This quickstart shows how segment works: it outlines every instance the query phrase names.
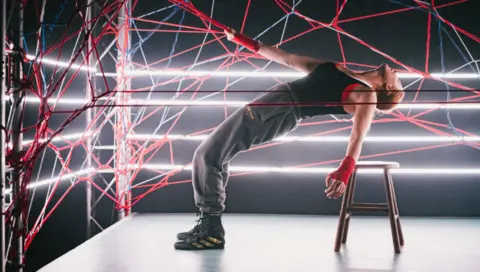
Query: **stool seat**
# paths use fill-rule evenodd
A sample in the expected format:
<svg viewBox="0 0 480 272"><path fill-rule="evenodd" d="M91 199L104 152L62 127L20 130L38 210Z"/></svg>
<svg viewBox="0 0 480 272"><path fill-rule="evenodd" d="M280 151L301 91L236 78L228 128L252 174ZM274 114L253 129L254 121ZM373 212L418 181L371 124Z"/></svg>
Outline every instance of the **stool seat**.
<svg viewBox="0 0 480 272"><path fill-rule="evenodd" d="M398 162L382 161L358 161L356 164L356 168L358 169L362 168L363 169L371 168L380 169L378 168L385 169L393 169L400 168L400 164Z"/></svg>
<svg viewBox="0 0 480 272"><path fill-rule="evenodd" d="M334 249L336 252L340 251L341 245L346 243L350 220L352 212L388 212L391 229L394 249L395 253L400 253L404 243L403 235L393 182L390 169L400 168L400 164L396 162L380 161L358 161L355 170L351 176L343 197L337 231ZM354 202L354 194L357 180L356 176L359 169L382 169L383 171L386 200L386 203L362 203Z"/></svg>

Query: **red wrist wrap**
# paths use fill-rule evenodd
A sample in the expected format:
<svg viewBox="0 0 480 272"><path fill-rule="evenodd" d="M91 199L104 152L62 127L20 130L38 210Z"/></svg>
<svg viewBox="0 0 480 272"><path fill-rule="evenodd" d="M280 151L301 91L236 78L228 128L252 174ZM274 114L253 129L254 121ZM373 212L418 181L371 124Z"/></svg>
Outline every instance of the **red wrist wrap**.
<svg viewBox="0 0 480 272"><path fill-rule="evenodd" d="M233 37L232 41L246 48L255 53L257 53L260 47L260 43L259 42L254 40L247 36L242 34L234 34L234 39Z"/></svg>
<svg viewBox="0 0 480 272"><path fill-rule="evenodd" d="M346 184L347 184L351 175L355 170L356 162L352 157L348 156L346 156L336 171L334 171L328 175L332 179L333 179L341 181Z"/></svg>

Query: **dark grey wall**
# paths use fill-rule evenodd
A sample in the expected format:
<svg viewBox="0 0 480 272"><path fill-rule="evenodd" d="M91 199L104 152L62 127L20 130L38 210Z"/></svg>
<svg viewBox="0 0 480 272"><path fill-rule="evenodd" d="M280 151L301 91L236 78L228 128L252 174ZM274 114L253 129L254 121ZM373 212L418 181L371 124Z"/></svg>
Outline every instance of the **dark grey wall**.
<svg viewBox="0 0 480 272"><path fill-rule="evenodd" d="M256 213L338 214L341 200L327 200L324 195L323 174L268 173L231 178L228 188L227 212ZM401 216L480 216L480 175L395 175L394 179ZM403 13L341 24L342 28L415 69L424 70L427 15L423 10L411 10ZM38 268L85 240L84 187L79 183L65 198L43 227L28 252L28 266ZM345 143L295 143L239 155L232 164L245 165L291 165L339 159L345 154ZM403 167L454 168L469 168L478 167L480 152L468 146L455 146L377 157L371 159L399 161ZM148 195L133 208L137 212L195 212L191 184L187 183L168 186ZM322 59L340 61L342 57L337 34L331 30L321 29L280 47L293 53L313 56ZM202 109L191 107L171 132L185 134L218 125L224 118L223 108ZM285 14L271 1L257 1L250 9L245 31L249 35L257 35ZM442 16L473 33L477 28L473 23L478 9L473 8L474 0L463 4L439 9ZM371 50L347 38L341 37L347 61L371 65L377 65L387 60ZM370 136L433 136L434 134L407 122L373 125ZM215 19L239 29L247 1L217 1ZM343 20L405 7L386 1L382 4L354 1L348 4L339 19ZM171 51L175 33L158 34L142 47L151 62L168 56ZM383 201L384 193L380 176L360 176L356 195L359 200ZM313 18L327 22L335 16L336 1L303 1L300 11ZM271 79L250 79L229 88L228 100L249 100L256 94L233 93L236 90L264 90L277 82ZM477 135L480 131L478 120L479 110L453 110L451 118L456 126ZM405 150L436 145L429 143L370 143L365 145L363 155ZM419 101L446 101L445 85L428 80L423 83ZM443 38L446 70L454 69L468 62L444 34ZM441 65L436 21L432 22L429 68L430 72L439 72ZM177 142L173 145L176 164L189 163L198 142ZM100 203L96 218L106 227L113 221L113 203L106 199ZM193 34L188 37L182 34L176 48L176 53L202 43L203 35ZM334 124L328 126L300 127L294 135L307 135L345 126L345 124ZM308 28L308 24L292 16L285 37L291 37ZM78 76L64 97L84 97L84 78ZM135 16L169 5L168 1L150 1L148 5L136 5ZM45 188L36 192L31 215L35 220L45 200ZM264 43L278 43L284 25L278 25L261 38ZM200 61L226 52L216 43L203 49ZM159 120L159 114L136 128L136 133L152 133ZM191 63L197 52L192 51L173 60L171 67L183 67ZM447 123L446 110L438 110L421 118L443 124ZM34 124L38 119L38 104L27 108L25 127ZM85 127L84 114L65 130L65 134L82 131ZM461 36L474 59L478 59L478 43L469 38ZM77 147L71 165L72 170L80 167L85 155L81 147ZM47 157L40 177L50 177L54 159L51 151ZM204 90L223 90L225 80L212 80L205 81ZM168 148L163 148L153 159L152 163L169 163ZM102 133L102 144L112 144L112 129L106 125ZM49 127L56 130L67 115L55 114L50 121ZM145 78L134 80L134 88L150 87L152 82ZM463 85L479 89L479 81L453 80ZM66 185L61 185L54 197L49 208L65 193ZM74 12L74 6L67 6L68 12L63 13L60 21L68 21ZM199 26L198 17L186 16L185 24ZM411 85L406 100L412 100L419 83ZM174 176L171 181L190 179L188 172ZM209 11L209 1L197 1L200 9ZM36 31L37 20L32 20L25 33ZM104 151L101 155L103 164L112 156L111 151ZM152 177L151 173L143 171L135 182ZM115 67L113 61L107 59L103 65L110 71ZM231 68L236 70L251 69L249 65L242 63ZM151 28L152 24L137 22L138 28ZM206 70L217 68L218 62L201 67ZM271 64L268 71L278 71L285 68ZM61 50L67 56L74 44L70 44ZM35 48L36 36L30 34L31 43L29 48ZM177 85L168 85L163 90L177 90ZM151 19L162 20L167 14L162 13ZM135 61L143 63L142 54L136 54ZM45 15L51 20L56 15L56 10ZM458 72L472 72L474 67L470 66ZM152 97L171 98L171 94L166 95L156 94ZM157 133L163 133L169 129L170 122ZM453 135L453 131L440 127L436 128ZM34 130L26 132L26 139L31 138ZM180 17L180 12L171 21L177 23ZM34 8L26 18L34 18ZM48 45L61 35L56 33ZM349 135L347 130L334 135ZM170 116L180 109L176 108L170 111ZM325 116L312 121L328 120ZM211 99L224 99L222 94ZM164 62L154 68L164 68ZM110 88L116 85L109 79ZM98 88L107 89L100 82ZM181 97L187 100L191 93ZM467 95L455 93L453 97ZM137 196L142 190L134 190ZM337 164L324 165L329 168ZM112 177L105 174L107 181ZM412 82L405 79L404 84ZM263 65L263 61L255 64Z"/></svg>
<svg viewBox="0 0 480 272"><path fill-rule="evenodd" d="M236 213L276 213L334 215L338 214L341 200L329 200L324 195L323 175L316 177L309 174L275 174L262 174L250 177L232 178L228 187L227 212ZM395 187L401 215L406 216L480 216L480 188L479 177L471 176L454 177L450 176L442 176L400 175L394 177ZM149 195L133 209L138 212L195 212L191 183L169 186ZM385 202L385 194L381 177L367 176L359 176L355 199L359 201L376 202Z"/></svg>

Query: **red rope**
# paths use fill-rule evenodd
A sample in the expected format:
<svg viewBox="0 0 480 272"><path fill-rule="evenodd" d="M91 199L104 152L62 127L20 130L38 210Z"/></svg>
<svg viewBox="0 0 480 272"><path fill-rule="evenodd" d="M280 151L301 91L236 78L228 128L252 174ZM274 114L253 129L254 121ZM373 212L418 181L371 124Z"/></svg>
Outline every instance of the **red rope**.
<svg viewBox="0 0 480 272"><path fill-rule="evenodd" d="M61 99L79 74L79 70L71 69L72 65L80 56L86 45L85 40L70 60L69 68L58 73L58 67L54 67L55 80L51 78L46 89L43 89L41 69L43 63L33 63L31 76L25 80L31 83L27 91L33 96L42 100L38 110L39 120L35 125L24 127L23 132L35 130L34 140L20 158L10 158L9 163L25 169L23 180L22 195L26 197L21 202L25 208L28 195L26 187L30 180L35 163L43 151L48 148L54 151L63 167L62 171L49 196L43 209L28 235L25 246L29 247L43 225L51 216L61 202L72 190L72 185L63 193L60 199L52 205L54 194L58 188L60 179L67 173L74 173L69 167L73 156L71 151L66 157L62 153L80 145L86 150L86 134L76 141L63 139L64 146L53 144L52 139L59 136L65 129L88 108L95 107L100 108L93 119L92 124L99 121L101 116L106 115L104 123L112 120L113 115L107 111L110 106L108 100L99 105L99 98L111 98L119 91L117 86L111 88L105 75L101 76L107 89L104 93L94 98L81 108L70 110L58 110L55 104L51 106L46 101L56 95ZM130 150L139 150L129 159L128 164L137 164L141 166L131 171L131 177L128 183L132 189L147 188L144 192L132 197L131 190L118 194L121 188L117 188L116 195L110 194L91 179L100 170L114 170L116 176L127 173L127 166L112 168L111 164L115 156L113 156L105 163L89 150L86 155L91 156L98 169L85 177L78 177L76 184L89 181L93 187L115 203L117 209L129 209L150 193L166 186L190 181L170 181L179 170L165 171L153 171L164 176L152 184L134 185L134 181L140 172L143 165L152 161L159 150L165 146L169 148L169 162L175 164L173 141L166 138L154 141L144 147L139 141L127 139L127 145ZM288 15L293 11L295 16L303 19L310 25L310 29L282 40L279 46L316 30L328 27L336 29L343 65L374 68L372 65L348 62L343 45L342 36L346 36L385 57L408 71L425 75L426 79L431 79L429 72L431 17L434 16L479 44L480 39L475 35L457 26L438 15L429 14L426 44L425 72L420 71L408 66L364 41L343 30L341 24L408 11L415 8L405 8L353 18L340 19L341 12L345 8L347 1L337 0L336 13L330 23L321 22L307 17L282 0L275 0L276 5ZM198 17L204 26L198 27L182 25L181 33L210 33L214 38L203 43L176 53L171 56L144 64L134 62L136 69L147 69L198 49L203 46L218 43L226 51L221 55L224 59L215 71L224 69L228 70L232 65L242 62L258 70L260 68L253 61L263 57L247 52L238 52L238 45L233 56L224 41L223 32L227 27L199 10L191 1L168 0L181 8ZM441 130L448 129L448 125L418 119L436 109L421 111L412 116L410 111L405 115L396 110L388 119L373 120L375 124L397 122L407 122L414 126L424 129L437 135L448 136L452 134ZM125 0L119 0L108 4L94 21L101 17L109 18L104 28L93 41L95 46L86 55L94 54L100 60L100 55L97 48L98 43L108 35L119 35L112 24ZM78 30L66 29L61 36L61 41L50 46L38 59L57 53L55 59L59 60L66 44L75 39L84 31L85 25ZM185 77L193 82L178 93L186 96L188 92L191 99L195 99L201 91L200 89L211 76L197 77ZM415 152L456 145L461 143L448 143L417 148L391 151L378 154L370 154L360 157L363 159L400 154L410 152ZM185 78L161 82L131 90L122 90L125 94L146 92L153 93L167 93L167 91L150 91L152 87L164 86L186 80ZM442 80L451 86L464 90L472 91L473 95L452 99L452 102L475 103L470 100L479 97L479 92L452 81ZM134 134L138 124L150 119L165 107L158 107L142 117L137 124L126 122L123 129ZM69 113L66 119L56 130L49 127L50 119L59 113ZM178 24L163 22L142 18L131 18L130 19L149 24L161 25L168 28L178 27ZM351 123L338 128L313 134L311 136L327 135L351 129ZM325 161L293 166L306 167L338 163L340 159ZM246 5L240 31L244 30L251 4L249 0ZM303 123L301 127L327 125L337 121L327 121ZM166 134L170 134L184 114L179 114L172 122ZM283 142L276 142L251 149L250 152L283 144ZM461 0L442 5L433 5L437 9L465 2ZM425 79L422 79L412 101L417 101L419 93ZM92 132L90 124L85 131L98 134L103 127L98 127ZM196 135L212 131L214 127L189 134ZM132 201L129 206L119 201L124 197ZM122 71L126 68L126 62L119 63L118 69ZM116 140L128 137L117 131ZM416 1L419 8L429 8L420 1ZM156 32L179 32L172 29L163 29ZM11 206L7 211L7 220L11 220ZM460 132L471 136L475 135L461 129L456 129ZM120 75L119 82L130 79L126 76ZM37 16L40 14L38 4L34 0ZM126 106L118 104L114 107L123 107L122 112L127 111ZM101 61L98 68L103 75L104 70ZM223 99L227 100L226 87L223 91ZM241 176L252 173L238 173L231 176ZM186 65L179 70L189 69L193 65ZM146 27L137 31L152 31ZM41 43L41 36L37 35L37 43ZM274 82L281 83L281 79L273 78ZM220 30L209 29L210 24ZM227 115L227 108L223 107L225 118ZM66 83L62 89L60 85L65 79ZM133 8L138 5L139 1L134 1ZM85 57L79 65L85 65ZM26 218L26 209L21 212ZM227 76L226 85L231 81Z"/></svg>

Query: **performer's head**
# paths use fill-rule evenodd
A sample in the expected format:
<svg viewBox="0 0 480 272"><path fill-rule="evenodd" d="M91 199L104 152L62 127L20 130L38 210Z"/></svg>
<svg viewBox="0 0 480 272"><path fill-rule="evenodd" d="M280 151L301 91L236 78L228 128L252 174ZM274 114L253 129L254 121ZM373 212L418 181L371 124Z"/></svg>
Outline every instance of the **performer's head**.
<svg viewBox="0 0 480 272"><path fill-rule="evenodd" d="M399 103L401 103L405 95L400 79L398 77L396 70L392 69L388 64L383 64L378 67L374 70L377 72L379 79L374 86L374 88L377 93L377 109L384 111L390 111L394 109Z"/></svg>

